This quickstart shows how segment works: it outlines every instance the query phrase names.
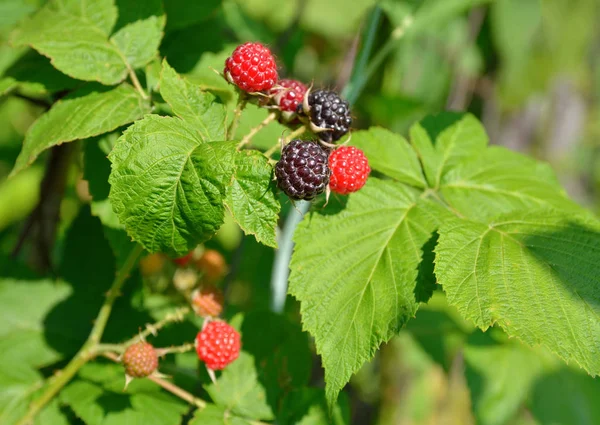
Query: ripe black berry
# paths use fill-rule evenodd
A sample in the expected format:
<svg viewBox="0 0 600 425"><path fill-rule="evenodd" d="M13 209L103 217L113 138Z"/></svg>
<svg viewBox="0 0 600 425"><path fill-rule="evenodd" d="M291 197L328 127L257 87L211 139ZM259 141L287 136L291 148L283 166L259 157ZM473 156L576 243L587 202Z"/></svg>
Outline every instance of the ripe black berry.
<svg viewBox="0 0 600 425"><path fill-rule="evenodd" d="M339 140L345 134L349 131L352 121L348 102L344 100L334 91L319 90L309 93L307 101L310 109L309 114L311 123L320 129L329 129L317 132L320 139L326 142L331 142Z"/></svg>
<svg viewBox="0 0 600 425"><path fill-rule="evenodd" d="M325 190L329 182L330 170L328 166L328 152L319 143L312 141L293 140L284 147L280 159L275 168L278 187L292 199L297 200L310 200Z"/></svg>

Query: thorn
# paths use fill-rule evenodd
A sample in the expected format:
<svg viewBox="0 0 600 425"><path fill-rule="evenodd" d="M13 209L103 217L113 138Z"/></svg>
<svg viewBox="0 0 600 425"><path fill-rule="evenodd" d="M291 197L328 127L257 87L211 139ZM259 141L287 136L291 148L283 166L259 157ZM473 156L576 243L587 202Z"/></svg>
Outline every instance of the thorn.
<svg viewBox="0 0 600 425"><path fill-rule="evenodd" d="M125 385L123 389L124 393L125 392L128 386L134 378L129 375L126 374L125 376L126 378Z"/></svg>
<svg viewBox="0 0 600 425"><path fill-rule="evenodd" d="M210 369L211 368L206 367L206 369L210 378L213 383L213 384L217 385L216 375L215 374L214 370Z"/></svg>

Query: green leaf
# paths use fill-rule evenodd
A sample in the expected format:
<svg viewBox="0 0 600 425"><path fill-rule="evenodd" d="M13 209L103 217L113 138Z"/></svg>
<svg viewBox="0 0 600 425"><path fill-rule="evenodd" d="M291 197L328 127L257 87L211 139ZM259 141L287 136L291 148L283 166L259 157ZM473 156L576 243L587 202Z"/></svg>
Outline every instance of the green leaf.
<svg viewBox="0 0 600 425"><path fill-rule="evenodd" d="M141 117L149 111L149 107L141 98L137 91L126 83L109 91L95 92L81 96L57 102L50 111L40 117L29 129L24 141L22 150L11 173L13 175L33 163L39 154L50 147L75 140L86 138L114 130L118 127L129 123Z"/></svg>
<svg viewBox="0 0 600 425"><path fill-rule="evenodd" d="M224 408L213 405L208 405L202 409L197 409L192 420L189 423L189 425L251 425L251 423L239 417L232 415L229 411Z"/></svg>
<svg viewBox="0 0 600 425"><path fill-rule="evenodd" d="M463 215L474 219L485 220L505 212L535 208L554 207L580 214L584 211L567 197L550 166L523 155L508 150L502 147L490 147L478 155L465 161L445 174L439 183L439 192L447 203Z"/></svg>
<svg viewBox="0 0 600 425"><path fill-rule="evenodd" d="M600 423L600 405L597 400L600 393L600 381L572 368L560 365L542 376L536 381L530 396L529 408L533 416L543 425L590 425Z"/></svg>
<svg viewBox="0 0 600 425"><path fill-rule="evenodd" d="M346 208L337 214L321 215L313 214L305 218L298 228L294 238L296 244L290 267L291 271L289 290L300 302L304 328L315 337L317 351L322 357L325 373L327 400L332 406L338 393L363 363L371 358L381 343L388 340L415 314L418 304L415 292L419 291L416 287L417 269L422 257L421 248L430 238L437 221L434 205L420 200L418 191L397 183L370 178L363 190L349 197Z"/></svg>
<svg viewBox="0 0 600 425"><path fill-rule="evenodd" d="M43 94L54 93L64 90L70 90L76 87L81 86L82 82L71 78L57 70L51 64L49 59L33 50L28 49L28 52L23 55L5 71L5 76L13 78L18 85L28 93L39 93Z"/></svg>
<svg viewBox="0 0 600 425"><path fill-rule="evenodd" d="M440 185L441 180L445 173L466 159L483 151L488 143L488 139L484 129L477 119L470 115L463 116L453 113L447 113L437 116L428 117L410 129L411 142L421 161L429 186L437 189Z"/></svg>
<svg viewBox="0 0 600 425"><path fill-rule="evenodd" d="M254 358L249 354L242 351L237 359L223 371L216 384L212 384L206 387L206 390L217 405L226 409L236 415L252 419L259 419L270 420L275 418L271 409L267 402L267 398L265 390L259 382L254 362Z"/></svg>
<svg viewBox="0 0 600 425"><path fill-rule="evenodd" d="M357 131L352 134L352 145L353 145L363 150L369 161L371 168L380 172L400 182L420 188L423 188L427 186L421 167L419 160L415 152L404 138L383 128L373 127L366 131Z"/></svg>
<svg viewBox="0 0 600 425"><path fill-rule="evenodd" d="M0 281L0 364L21 364L36 367L48 366L64 357L49 341L66 336L67 332L60 328L50 326L46 322L47 315L60 304L72 295L72 289L64 282L47 280L37 281L26 281L7 279Z"/></svg>
<svg viewBox="0 0 600 425"><path fill-rule="evenodd" d="M180 256L188 252L195 246L211 237L223 222L225 186L223 182L231 179L234 145L230 143L204 143L199 134L192 126L177 118L149 115L129 128L117 142L109 157L112 163L112 171L110 177L111 190L109 198L120 221L126 228L130 236L150 252L160 252Z"/></svg>
<svg viewBox="0 0 600 425"><path fill-rule="evenodd" d="M165 24L165 16L151 16L144 20L139 20L123 27L111 37L111 42L115 44L127 61L134 69L143 67L153 59L157 54L159 46L163 36L163 31Z"/></svg>
<svg viewBox="0 0 600 425"><path fill-rule="evenodd" d="M439 231L440 236L436 250L435 274L447 293L449 303L456 306L462 315L484 330L496 322L509 336L517 337L529 345L543 345L567 361L574 361L594 376L600 374L600 358L596 354L600 349L600 288L597 277L600 273L598 258L600 254L600 225L596 222L554 212L536 211L525 213L521 211L499 217L487 225L461 219L445 220Z"/></svg>
<svg viewBox="0 0 600 425"><path fill-rule="evenodd" d="M542 374L542 366L538 353L528 349L517 342L511 342L504 344L468 344L464 350L466 369L466 377L470 390L474 412L479 425L504 425L519 412L527 399L535 381Z"/></svg>
<svg viewBox="0 0 600 425"><path fill-rule="evenodd" d="M221 4L221 0L204 0L200 2L191 2L184 0L165 0L165 8L168 19L167 29L170 30L187 27L203 21L210 17Z"/></svg>
<svg viewBox="0 0 600 425"><path fill-rule="evenodd" d="M108 36L117 18L117 11L112 0L88 1L68 0L64 1L52 0L32 17L26 20L11 36L11 40L14 45L29 45L42 54L51 58L54 66L66 74L79 79L99 82L110 85L119 83L126 77L128 70L123 55L116 46L108 41Z"/></svg>
<svg viewBox="0 0 600 425"><path fill-rule="evenodd" d="M282 425L342 425L350 423L348 401L346 397L341 397L330 412L325 397L325 390L314 388L300 388L289 393L284 400L281 410L281 417L278 417L278 422Z"/></svg>
<svg viewBox="0 0 600 425"><path fill-rule="evenodd" d="M125 378L122 366L109 364L88 363L80 371L77 378L59 393L61 402L68 405L87 425L121 424L138 423L148 425L177 425L181 423L181 416L190 409L187 404L166 392L154 383L146 379L136 379L127 388L124 393Z"/></svg>
<svg viewBox="0 0 600 425"><path fill-rule="evenodd" d="M40 394L37 390L41 388L43 384L43 380L40 374L25 364L20 363L18 359L14 359L9 362L3 362L0 366L0 422L4 425L14 425L25 415L30 403ZM42 409L33 421L33 425L68 425L68 420L62 413L58 400L53 400Z"/></svg>
<svg viewBox="0 0 600 425"><path fill-rule="evenodd" d="M225 107L221 104L217 102L215 96L208 92L204 91L199 87L180 77L172 67L164 60L163 61L160 83L160 92L162 96L172 108L174 113L189 124L195 127L205 141L225 140L226 111Z"/></svg>
<svg viewBox="0 0 600 425"><path fill-rule="evenodd" d="M273 180L273 170L267 158L259 152L254 150L247 150L236 153L235 160L235 169L232 181L227 190L225 204L229 209L234 219L246 233L254 235L259 242L272 247L277 248L276 230L280 204L276 198Z"/></svg>
<svg viewBox="0 0 600 425"><path fill-rule="evenodd" d="M133 22L119 29L110 40L108 39L117 19L117 10L112 0L67 0L63 1L52 0L32 17L26 20L12 35L11 40L14 45L29 45L52 60L52 64L62 72L72 77L88 81L98 81L107 85L114 85L124 80L130 69L142 67L156 56L161 39L165 21L164 16L150 16L145 19Z"/></svg>
<svg viewBox="0 0 600 425"><path fill-rule="evenodd" d="M268 403L272 406L280 406L284 395L293 389L307 386L311 377L312 355L309 345L308 334L302 331L298 324L290 322L286 317L267 311L255 311L245 314L240 330L243 337L243 345L244 351L252 355L256 366L259 380L266 390ZM255 331L261 329L260 333Z"/></svg>

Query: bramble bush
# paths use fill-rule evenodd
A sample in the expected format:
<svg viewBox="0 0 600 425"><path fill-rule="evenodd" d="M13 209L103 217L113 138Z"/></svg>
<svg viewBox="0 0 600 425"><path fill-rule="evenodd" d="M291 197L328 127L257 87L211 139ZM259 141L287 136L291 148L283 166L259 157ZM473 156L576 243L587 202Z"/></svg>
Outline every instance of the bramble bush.
<svg viewBox="0 0 600 425"><path fill-rule="evenodd" d="M254 42L235 52L236 44L203 56L193 73L178 72L174 66L194 44L179 38L180 50L163 57L159 51L166 29L186 25L186 7L207 16L234 3L205 2L184 6L182 2L133 2L105 0L51 0L37 10L25 9L10 36L13 62L0 81L1 93L37 100L45 109L27 132L9 179L27 171L46 150L66 161L48 165L66 181L70 163L79 167L87 184L79 212L63 228L49 260L60 258L58 269L41 277L30 271L9 273L0 282L0 424L74 424L347 424L350 420L346 383L406 326L435 358L451 333L473 342L463 351L477 424L505 424L518 413L536 379L547 377L547 395L537 391L531 410L540 423L599 423L600 415L593 403L598 384L578 370L596 377L600 372L600 220L567 196L549 165L499 146L490 146L483 126L474 115L445 112L422 119L411 126L407 137L378 126L349 130L352 105L395 42L484 2L456 1L404 18L374 56L370 26L366 28L352 78L341 95L316 81L282 83L269 49ZM273 293L286 289L291 225L304 214L293 235L288 292L292 297L284 310L280 297L269 313L263 299L256 308L240 308L243 291L269 298L269 282L251 248L225 258L214 241L242 229L244 244L277 250ZM564 384L578 393L583 407L554 412L548 405ZM251 286L234 295L229 277L237 273L254 274ZM444 316L445 326L419 334L430 314ZM324 387L313 376L313 350L324 368ZM438 360L446 368L450 349ZM281 232L282 210L290 216ZM569 422L579 412L589 419Z"/></svg>

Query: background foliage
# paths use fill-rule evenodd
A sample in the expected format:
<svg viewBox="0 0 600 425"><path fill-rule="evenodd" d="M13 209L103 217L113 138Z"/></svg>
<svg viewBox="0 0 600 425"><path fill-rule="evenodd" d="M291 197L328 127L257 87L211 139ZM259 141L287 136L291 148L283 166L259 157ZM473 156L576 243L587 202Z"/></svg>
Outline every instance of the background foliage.
<svg viewBox="0 0 600 425"><path fill-rule="evenodd" d="M136 381L124 393L122 369L106 360L89 363L37 417L38 424L211 423L249 424L256 420L281 424L600 424L600 383L586 373L599 374L598 245L600 102L599 6L595 0L437 0L415 1L331 0L83 1L2 0L0 4L0 271L0 423L15 424L55 371L63 367L85 341L110 284L132 245L122 225L144 246L176 257L219 230L205 245L223 252L231 270L222 283L227 299L226 317L243 332L243 355L213 385L193 353L170 355L160 366L178 386L214 403L196 411L147 380ZM283 316L268 312L276 216L285 217L294 207L261 181L271 172L263 155L239 153L225 139L226 118L237 98L231 86L215 73L236 44L251 39L269 44L278 55L282 75L342 90L354 103L355 131L351 143L365 150L375 171L364 191L309 214L298 230L288 298ZM183 302L172 282L140 271L131 274L106 329L105 342L121 343ZM162 346L190 341L200 324L191 318L162 332L152 341ZM157 154L153 140L173 155L154 168L132 199L128 193L138 182L130 173ZM238 140L267 116L264 110L249 105L236 134ZM286 128L276 123L256 134L253 146L269 149ZM383 51L381 66L370 69L360 47L373 42L373 60ZM184 211L181 197L168 195L180 183L195 187ZM164 210L159 221L137 221L156 201ZM127 77L134 71L147 93L138 92ZM325 400L333 401L350 378L330 414ZM468 111L470 115L438 114L442 110ZM147 230L157 228L164 233L158 240ZM193 180L193 171L200 169L205 179ZM335 285L353 275L341 292Z"/></svg>

